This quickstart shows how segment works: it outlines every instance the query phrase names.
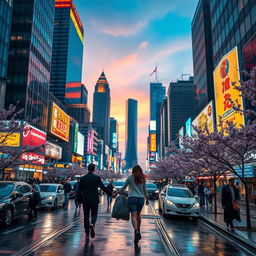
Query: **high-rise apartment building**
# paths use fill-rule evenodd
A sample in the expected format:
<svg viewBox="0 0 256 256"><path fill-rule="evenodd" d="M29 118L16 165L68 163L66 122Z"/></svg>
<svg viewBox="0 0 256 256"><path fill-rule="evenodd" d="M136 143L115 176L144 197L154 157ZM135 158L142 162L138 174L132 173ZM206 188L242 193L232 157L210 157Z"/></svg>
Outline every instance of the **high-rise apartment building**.
<svg viewBox="0 0 256 256"><path fill-rule="evenodd" d="M190 117L193 119L195 115L195 98L194 89L193 76L188 80L179 80L176 82L171 82L167 93L168 115L168 146L172 143L177 143L177 135L179 130Z"/></svg>
<svg viewBox="0 0 256 256"><path fill-rule="evenodd" d="M213 73L213 65L212 46L211 25L210 4L210 0L199 0L198 4L192 23L192 36L193 58L194 78L194 82L196 98L196 112L198 113L207 105L209 101L214 99Z"/></svg>
<svg viewBox="0 0 256 256"><path fill-rule="evenodd" d="M160 147L159 155L160 157L164 157L168 151L168 110L167 97L163 102L161 106L160 113Z"/></svg>
<svg viewBox="0 0 256 256"><path fill-rule="evenodd" d="M70 103L70 96L66 100L65 96L71 93L76 93L77 91L74 86L65 87L71 83L81 83L82 73L83 52L84 34L84 30L76 8L73 0L55 0L55 16L54 25L53 48L52 58L51 77L51 82L50 91L59 99L64 103Z"/></svg>
<svg viewBox="0 0 256 256"><path fill-rule="evenodd" d="M19 102L19 106L24 109L24 114L28 121L36 120L34 125L45 132L47 128L48 102L48 97L50 77L51 60L54 20L54 1L28 0L13 0L13 16L11 28L11 38L9 50L9 61L8 66L6 96L6 106Z"/></svg>
<svg viewBox="0 0 256 256"><path fill-rule="evenodd" d="M132 99L128 99L126 103L126 133L125 140L126 148L125 157L126 165L126 169L130 169L131 168L138 162L137 151L137 100Z"/></svg>
<svg viewBox="0 0 256 256"><path fill-rule="evenodd" d="M109 145L109 137L110 115L110 90L108 82L104 73L103 71L96 84L94 93L93 102L93 122L95 126L98 133L98 137L103 140L105 145Z"/></svg>
<svg viewBox="0 0 256 256"><path fill-rule="evenodd" d="M0 108L4 108L5 97L6 89L7 69L8 65L8 55L10 36L11 26L12 14L13 0L4 0L0 1L0 26L1 30L0 37Z"/></svg>

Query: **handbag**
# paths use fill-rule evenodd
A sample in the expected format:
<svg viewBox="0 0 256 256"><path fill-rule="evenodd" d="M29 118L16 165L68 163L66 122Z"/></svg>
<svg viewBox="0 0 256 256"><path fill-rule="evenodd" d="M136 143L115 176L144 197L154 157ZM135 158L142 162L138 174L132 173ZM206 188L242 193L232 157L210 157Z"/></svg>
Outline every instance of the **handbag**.
<svg viewBox="0 0 256 256"><path fill-rule="evenodd" d="M129 220L129 212L128 203L126 197L123 195L121 195L116 198L112 211L112 217L117 219L118 220L120 219L125 220Z"/></svg>
<svg viewBox="0 0 256 256"><path fill-rule="evenodd" d="M238 201L234 200L232 202L233 210L235 211L239 211L240 209L240 205Z"/></svg>

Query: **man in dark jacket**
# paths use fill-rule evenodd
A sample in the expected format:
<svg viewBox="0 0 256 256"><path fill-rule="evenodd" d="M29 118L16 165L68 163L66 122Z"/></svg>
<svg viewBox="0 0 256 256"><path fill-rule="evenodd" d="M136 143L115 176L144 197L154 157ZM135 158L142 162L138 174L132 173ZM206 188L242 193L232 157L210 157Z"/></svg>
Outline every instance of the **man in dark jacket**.
<svg viewBox="0 0 256 256"><path fill-rule="evenodd" d="M236 201L238 202L239 198L240 199L238 190L236 188L234 184L234 179L232 178L229 179L229 184L225 186L223 186L222 191L222 206L224 210L224 220L227 226L228 231L230 226L232 232L233 230L234 232L233 221L235 219L236 219L240 221L240 214L238 210L234 210L233 206L233 202Z"/></svg>
<svg viewBox="0 0 256 256"><path fill-rule="evenodd" d="M204 184L202 181L198 186L198 194L200 201L199 200L200 206L203 206L205 204L204 195L205 197L204 192L204 187L205 189Z"/></svg>
<svg viewBox="0 0 256 256"><path fill-rule="evenodd" d="M80 182L78 190L78 202L79 204L83 203L84 217L84 226L87 239L88 237L89 239L89 234L93 239L95 236L95 229L94 231L96 220L97 220L98 210L99 198L98 191L98 187L99 187L105 192L109 195L113 194L105 187L100 178L100 177L94 174L95 169L95 165L93 164L89 164L88 169L88 173L80 179ZM90 217L90 212L91 214L91 225L89 219Z"/></svg>
<svg viewBox="0 0 256 256"><path fill-rule="evenodd" d="M66 178L64 181L64 195L65 199L64 206L66 208L68 207L69 197L69 193L71 192L72 188L70 184L70 182L69 184Z"/></svg>

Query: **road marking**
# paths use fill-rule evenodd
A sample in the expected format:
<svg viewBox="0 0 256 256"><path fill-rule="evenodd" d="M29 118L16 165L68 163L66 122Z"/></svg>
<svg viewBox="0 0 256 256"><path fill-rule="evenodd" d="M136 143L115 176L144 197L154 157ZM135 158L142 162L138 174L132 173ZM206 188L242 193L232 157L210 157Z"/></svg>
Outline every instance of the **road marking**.
<svg viewBox="0 0 256 256"><path fill-rule="evenodd" d="M12 233L25 227L26 226L22 226L5 232L3 233L1 234L6 235Z"/></svg>
<svg viewBox="0 0 256 256"><path fill-rule="evenodd" d="M36 221L31 223L31 225L39 224L39 223L43 222L41 219L40 221Z"/></svg>

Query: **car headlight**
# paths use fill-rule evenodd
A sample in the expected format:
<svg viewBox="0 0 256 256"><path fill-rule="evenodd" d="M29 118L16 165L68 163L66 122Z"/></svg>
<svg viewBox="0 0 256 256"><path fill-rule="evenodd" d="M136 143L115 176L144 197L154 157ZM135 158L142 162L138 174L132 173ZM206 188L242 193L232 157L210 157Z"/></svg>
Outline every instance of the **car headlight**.
<svg viewBox="0 0 256 256"><path fill-rule="evenodd" d="M175 205L172 201L168 200L166 200L167 204L170 206L175 206Z"/></svg>
<svg viewBox="0 0 256 256"><path fill-rule="evenodd" d="M156 190L155 193L159 193L159 190Z"/></svg>
<svg viewBox="0 0 256 256"><path fill-rule="evenodd" d="M47 199L45 200L52 200L53 198L53 196L49 196L45 198Z"/></svg>
<svg viewBox="0 0 256 256"><path fill-rule="evenodd" d="M5 203L1 203L0 205L0 209L1 208L5 206Z"/></svg>
<svg viewBox="0 0 256 256"><path fill-rule="evenodd" d="M193 208L199 208L199 206L200 206L198 202L196 202L193 206Z"/></svg>

